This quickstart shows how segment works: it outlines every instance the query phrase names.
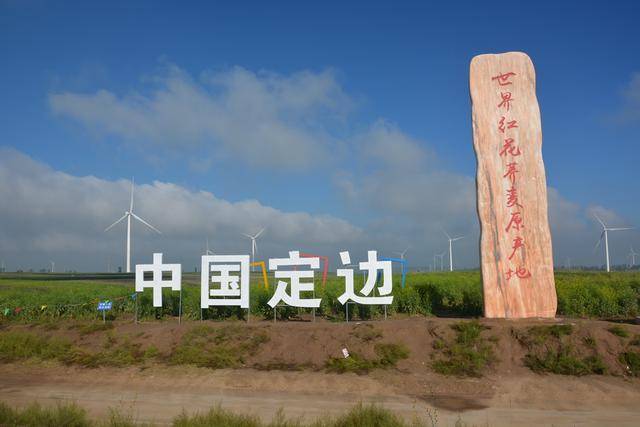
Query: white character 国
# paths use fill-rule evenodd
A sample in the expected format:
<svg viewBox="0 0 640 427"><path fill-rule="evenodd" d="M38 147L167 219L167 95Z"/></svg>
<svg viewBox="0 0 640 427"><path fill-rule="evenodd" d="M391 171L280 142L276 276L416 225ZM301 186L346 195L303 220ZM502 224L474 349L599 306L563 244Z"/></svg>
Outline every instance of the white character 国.
<svg viewBox="0 0 640 427"><path fill-rule="evenodd" d="M287 294L287 282L280 280L277 283L277 287L272 297L267 304L274 308L281 301L290 306L308 308L319 308L321 299L319 298L301 298L301 292L309 292L314 291L314 282L313 284L314 273L313 269L319 269L319 257L301 257L299 251L289 251L289 258L278 258L269 260L269 270L275 270L274 275L276 279L289 279L291 293ZM282 266L296 267L296 270L277 270ZM304 266L308 266L311 270L305 270L298 268ZM301 279L311 279L311 282L301 282Z"/></svg>
<svg viewBox="0 0 640 427"><path fill-rule="evenodd" d="M358 304L369 305L390 305L393 301L393 295L390 295L392 290L392 265L391 261L386 261L377 260L377 251L368 251L368 261L358 263L360 270L367 271L367 277L363 288L358 292L362 295L356 295L354 284L354 273L353 269L337 269L337 276L345 278L345 292L337 299L343 305L350 300ZM382 271L382 284L378 289L379 296L369 296L377 282L378 271ZM351 264L350 255L348 251L344 251L339 253L343 265L347 265Z"/></svg>
<svg viewBox="0 0 640 427"><path fill-rule="evenodd" d="M162 307L162 288L170 288L174 291L181 291L181 264L162 264L163 253L153 253L153 264L138 264L135 269L136 273L135 278L135 288L136 292L141 292L146 288L153 288L153 307ZM150 273L145 278L145 273Z"/></svg>
<svg viewBox="0 0 640 427"><path fill-rule="evenodd" d="M211 306L237 306L247 309L249 308L249 290L250 260L249 255L206 255L202 256L201 273L201 308L207 308Z"/></svg>

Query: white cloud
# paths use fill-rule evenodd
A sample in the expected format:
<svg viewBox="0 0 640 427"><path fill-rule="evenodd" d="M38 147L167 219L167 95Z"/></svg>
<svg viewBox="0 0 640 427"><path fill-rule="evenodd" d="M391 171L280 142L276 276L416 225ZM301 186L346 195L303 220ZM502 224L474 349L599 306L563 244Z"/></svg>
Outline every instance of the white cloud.
<svg viewBox="0 0 640 427"><path fill-rule="evenodd" d="M49 101L53 112L77 121L91 130L119 136L142 149L161 148L184 154L191 158L236 156L252 165L300 170L320 165L328 161L330 153L339 143L329 130L339 128L353 106L353 100L343 92L332 70L316 73L305 71L285 76L270 73L255 73L239 67L223 71L205 73L197 80L176 66L168 66L166 72L151 78L153 88L145 93L137 92L119 96L105 89L89 94L66 92L50 94Z"/></svg>
<svg viewBox="0 0 640 427"><path fill-rule="evenodd" d="M14 150L0 148L0 199L7 202L0 203L0 257L17 267L44 265L53 258L59 266L78 270L104 269L110 255L114 264L122 265L124 241L124 226L118 226L106 234L103 229L120 217L128 206L130 182L124 180L108 181L93 177L77 177L54 170ZM155 235L138 222L134 223L134 262L150 258L152 251L159 250L197 264L197 258L208 235L215 249L222 251L246 252L248 244L240 233L257 231L260 227L268 227L259 244L262 254L282 253L293 248L317 248L323 250L345 244L358 244L363 238L363 230L343 220L327 215L312 215L302 212L284 212L252 200L233 203L220 199L208 192L195 192L171 183L156 182L136 186L134 211L162 231L162 236Z"/></svg>

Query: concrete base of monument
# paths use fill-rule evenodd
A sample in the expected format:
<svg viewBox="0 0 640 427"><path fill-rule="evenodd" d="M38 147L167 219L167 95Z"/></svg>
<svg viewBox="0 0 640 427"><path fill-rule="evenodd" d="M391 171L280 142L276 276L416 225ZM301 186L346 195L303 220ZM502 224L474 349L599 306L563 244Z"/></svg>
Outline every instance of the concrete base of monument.
<svg viewBox="0 0 640 427"><path fill-rule="evenodd" d="M475 376L444 375L434 371L434 360L444 360L447 346L455 341L455 325L471 320L414 317L387 321L338 323L326 322L282 322L256 321L249 325L242 322L204 323L214 329L227 328L226 333L243 335L243 328L262 331L268 336L255 354L247 355L235 369L214 369L168 363L169 354L179 346L186 333L203 323L185 321L182 325L166 322L151 322L137 325L118 323L110 330L83 333L62 323L57 331L38 326L7 326L5 330L66 337L85 351L104 349L104 340L110 336L126 339L145 348L153 342L159 353L154 361L120 368L112 367L86 368L80 366L30 360L0 364L0 401L18 407L37 401L47 405L74 401L96 418L106 416L110 408L116 408L140 421L167 424L184 410L188 413L203 412L218 404L236 413L253 414L269 422L281 408L286 416L308 420L321 416L342 414L359 402L379 404L408 420L418 418L426 425L433 425L430 417L437 416L437 425L465 425L514 426L564 425L599 426L604 425L635 426L640 415L640 381L619 359L623 352L640 350L634 343L640 332L640 325L569 319L545 320L481 320L484 343L492 347L495 358ZM598 352L605 370L604 375L564 375L535 373L523 363L532 343L545 338L551 349L558 338L569 340L579 359ZM366 358L373 358L375 345L385 343L403 344L409 351L408 358L400 360L395 366L358 373L330 373L326 367L327 359L342 357L342 348Z"/></svg>

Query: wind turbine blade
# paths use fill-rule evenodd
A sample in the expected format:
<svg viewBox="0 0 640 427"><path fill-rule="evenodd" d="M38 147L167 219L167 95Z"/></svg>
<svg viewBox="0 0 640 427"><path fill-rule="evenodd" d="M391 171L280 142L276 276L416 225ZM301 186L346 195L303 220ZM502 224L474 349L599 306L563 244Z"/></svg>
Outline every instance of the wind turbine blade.
<svg viewBox="0 0 640 427"><path fill-rule="evenodd" d="M598 215L594 213L593 215L602 226L604 228L606 228L606 226L602 220L597 216Z"/></svg>
<svg viewBox="0 0 640 427"><path fill-rule="evenodd" d="M467 236L458 236L460 237L453 238L452 241L456 241L464 238Z"/></svg>
<svg viewBox="0 0 640 427"><path fill-rule="evenodd" d="M163 234L160 231L144 220L135 214L133 213L130 214L135 218L151 229L155 231L159 234Z"/></svg>
<svg viewBox="0 0 640 427"><path fill-rule="evenodd" d="M265 228L262 228L254 237L254 239L257 239L265 230Z"/></svg>
<svg viewBox="0 0 640 427"><path fill-rule="evenodd" d="M125 213L122 217L115 222L104 230L104 232L106 232L108 231L123 220L127 217L128 213Z"/></svg>
<svg viewBox="0 0 640 427"><path fill-rule="evenodd" d="M441 229L445 235L448 239L451 239L450 235L444 230L445 229L441 227Z"/></svg>
<svg viewBox="0 0 640 427"><path fill-rule="evenodd" d="M605 231L604 230L601 234L600 238L597 242L593 250L595 253L595 251L600 245L605 233Z"/></svg>
<svg viewBox="0 0 640 427"><path fill-rule="evenodd" d="M257 253L258 250L256 238L252 239L252 244L254 252L255 253Z"/></svg>
<svg viewBox="0 0 640 427"><path fill-rule="evenodd" d="M609 228L606 230L611 231L616 231L631 230L635 228L633 227L620 227L616 228Z"/></svg>
<svg viewBox="0 0 640 427"><path fill-rule="evenodd" d="M131 185L131 190L130 207L130 212L132 212L133 208L134 189L134 179L132 176Z"/></svg>
<svg viewBox="0 0 640 427"><path fill-rule="evenodd" d="M247 237L248 238L253 239L254 237L250 235L245 233L240 233L243 235Z"/></svg>

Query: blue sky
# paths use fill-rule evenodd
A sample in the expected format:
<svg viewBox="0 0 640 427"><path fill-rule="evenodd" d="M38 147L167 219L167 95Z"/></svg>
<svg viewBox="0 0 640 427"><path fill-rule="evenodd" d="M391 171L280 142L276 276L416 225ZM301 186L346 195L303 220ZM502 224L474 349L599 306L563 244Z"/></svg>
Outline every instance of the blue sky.
<svg viewBox="0 0 640 427"><path fill-rule="evenodd" d="M588 220L590 210L598 209L612 221L640 225L639 183L640 133L640 6L635 2L514 2L503 3L457 2L258 2L252 3L110 2L99 5L89 2L32 1L0 1L0 51L4 62L0 74L0 145L5 147L5 171L20 162L76 177L95 176L109 186L134 175L138 184L171 183L194 195L204 190L231 204L255 199L264 207L345 221L356 230L352 241L331 240L318 245L327 252L349 245L361 248L374 243L391 252L411 244L414 266L425 266L442 244L433 223L470 236L460 256L462 266L477 266L477 224L472 199L462 202L475 175L475 158L472 148L467 68L473 55L518 50L528 53L536 67L543 128L543 149L549 186L557 191L554 238L558 263L570 256L586 264L599 262L598 256L582 249L584 233L591 247L598 238L597 227ZM401 157L394 163L368 158L368 141L374 139L410 158L413 149L424 162L404 169ZM298 243L294 234L265 234L265 256ZM432 190L422 206L393 195L385 202L374 189L424 197L416 181L443 191ZM640 236L632 233L619 237L617 259L621 264L630 244L640 247ZM183 247L200 244L203 236L176 231L171 247ZM42 263L54 250L32 240L30 264ZM273 146L256 138L248 150L246 141L266 129L273 133ZM228 250L235 250L218 223L211 231ZM224 113L224 118L210 129L204 111ZM100 255L120 253L119 234ZM0 245L0 255L18 262L18 254ZM561 221L584 224L570 235ZM96 268L88 258L71 267L85 269ZM440 210L430 207L442 198L453 200ZM10 185L5 195L18 198L19 186ZM77 240L82 230L69 230L64 232ZM380 240L365 240L374 233ZM72 250L64 258L74 260Z"/></svg>

